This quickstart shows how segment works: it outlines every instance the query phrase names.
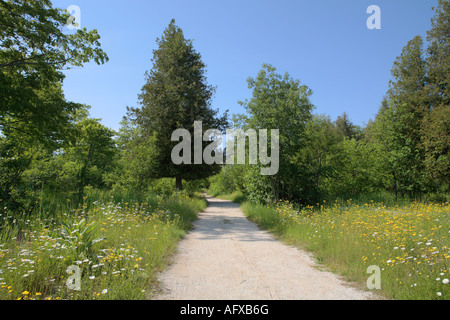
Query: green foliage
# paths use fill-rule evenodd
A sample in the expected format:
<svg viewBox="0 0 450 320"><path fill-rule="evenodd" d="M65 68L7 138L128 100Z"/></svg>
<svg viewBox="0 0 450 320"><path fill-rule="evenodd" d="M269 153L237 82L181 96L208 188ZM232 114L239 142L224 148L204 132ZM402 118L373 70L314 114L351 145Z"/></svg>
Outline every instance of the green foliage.
<svg viewBox="0 0 450 320"><path fill-rule="evenodd" d="M276 73L276 68L268 64L263 64L262 68L255 78L247 79L249 89L253 89L251 99L239 103L246 109L247 115L236 115L235 120L236 124L241 124L243 129L279 129L280 139L279 143L280 147L279 171L275 176L267 177L257 177L251 169L247 183L252 190L249 194L251 198L254 194L256 199L260 201L267 198L277 199L285 197L294 198L300 197L297 190L298 183L295 178L300 174L298 165L294 162L297 152L302 146L305 128L313 106L309 99L312 93L306 85L302 85L299 80L293 80L287 72L283 76ZM269 138L268 150L271 143Z"/></svg>
<svg viewBox="0 0 450 320"><path fill-rule="evenodd" d="M70 34L63 33L63 29L70 15L67 11L54 8L49 0L10 0L0 2L0 176L0 198L17 212L29 212L34 209L40 193L50 190L78 191L81 198L83 188L90 183L95 185L106 166L107 158L99 158L110 155L96 151L105 149L103 136L110 135L94 119L81 121L80 116L86 113L86 106L66 101L62 90L63 70L74 66L79 67L93 59L99 65L109 60L100 47L99 36L96 30L89 31L84 28ZM82 145L91 146L91 153L80 145ZM72 157L67 155L72 147Z"/></svg>
<svg viewBox="0 0 450 320"><path fill-rule="evenodd" d="M450 60L448 53L449 38L448 27L449 1L439 1L432 27L427 38L429 45L424 51L422 38L418 35L405 46L402 53L395 62L392 70L393 80L390 84L388 94L374 122L368 130L373 140L380 148L386 170L391 176L389 188L398 196L407 194L412 198L420 197L428 192L448 192L450 172L449 144L450 126L448 113L450 109L448 85L448 75Z"/></svg>
<svg viewBox="0 0 450 320"><path fill-rule="evenodd" d="M146 137L142 135L142 129L129 117L124 117L121 123L121 127L115 140L118 150L113 165L114 169L104 175L105 182L108 187L116 189L131 190L139 192L145 192L156 176L157 155L156 142L156 137Z"/></svg>
<svg viewBox="0 0 450 320"><path fill-rule="evenodd" d="M94 119L84 118L76 125L77 135L77 139L75 143L66 148L64 156L68 158L79 165L79 170L76 177L78 194L81 200L85 187L89 185L93 187L100 188L104 186L103 179L103 175L107 172L112 169L112 159L114 158L116 150L113 139L114 132L100 124L98 119Z"/></svg>
<svg viewBox="0 0 450 320"><path fill-rule="evenodd" d="M211 129L224 129L227 122L227 116L217 117L218 110L213 110L210 106L214 88L206 83L206 70L199 53L194 50L192 41L185 39L183 32L172 20L166 29L161 39L157 39L158 48L153 53L153 68L146 75L146 82L139 97L141 108L131 110L136 117L143 139L154 138L155 155L153 159L155 168L154 173L155 178L171 177L177 179L177 187L181 188L181 179L192 180L206 178L218 172L220 168L216 165L196 164L188 164L174 165L171 159L171 151L178 142L171 141L172 133L177 129L183 128L189 131L193 137L195 121L202 121L204 130ZM207 142L203 142L204 147Z"/></svg>
<svg viewBox="0 0 450 320"><path fill-rule="evenodd" d="M98 227L95 221L88 223L85 218L77 222L61 222L61 233L63 241L71 248L73 249L73 254L68 257L69 261L82 260L87 258L96 260L94 254L93 245L98 242L104 239L100 238L95 239Z"/></svg>
<svg viewBox="0 0 450 320"><path fill-rule="evenodd" d="M67 11L53 8L52 3L48 0L12 0L0 2L0 128L4 133L9 130L16 130L46 141L55 142L65 137L66 129L71 120L71 114L78 108L77 104L66 101L61 90L61 86L64 76L61 70L74 66L81 66L93 59L98 65L108 61L107 55L101 50L99 41L100 37L96 30L87 31L84 27L73 34L66 34L62 31L70 15Z"/></svg>
<svg viewBox="0 0 450 320"><path fill-rule="evenodd" d="M205 199L200 197L189 198L182 194L169 198L159 198L152 194L113 194L109 191L90 190L82 208L71 208L68 204L57 209L54 215L41 215L36 211L26 225L26 231L9 236L4 233L11 231L16 221L9 223L8 229L0 228L0 237L2 241L0 252L0 269L3 270L0 291L0 300L27 299L45 300L50 299L81 300L101 299L116 300L121 299L130 300L150 298L156 286L156 275L168 262L167 258L174 250L179 240L190 227L198 212L206 207ZM69 290L66 285L69 275L65 272L70 265L77 265L81 270L81 291ZM6 213L1 209L1 220L5 219ZM65 199L57 199L61 204L68 203ZM44 212L52 209L44 206Z"/></svg>
<svg viewBox="0 0 450 320"><path fill-rule="evenodd" d="M439 0L438 5L435 10L436 14L432 21L432 28L427 35L427 39L430 44L427 49L428 56L426 61L428 70L427 74L428 80L425 90L430 100L430 104L429 112L425 115L421 132L422 134L422 143L425 150L425 167L428 174L437 184L448 190L450 178L450 158L449 154L450 136L450 97L449 92L450 56L448 53L450 49L450 2L445 0Z"/></svg>
<svg viewBox="0 0 450 320"><path fill-rule="evenodd" d="M247 187L243 186L249 184L245 183L246 180L246 174L250 168L245 165L234 165L224 166L220 173L216 175L209 178L209 192L216 195L221 194L227 194L231 193L236 190L244 191Z"/></svg>
<svg viewBox="0 0 450 320"><path fill-rule="evenodd" d="M324 194L326 189L323 184L323 180L328 178L333 179L334 175L337 170L338 161L337 156L338 156L337 147L339 139L332 121L327 116L322 116L314 115L307 124L305 132L304 145L297 153L297 162L301 167L301 172L303 172L303 178L299 187L302 191L302 196L303 203L313 203L319 201Z"/></svg>
<svg viewBox="0 0 450 320"><path fill-rule="evenodd" d="M346 112L345 112L340 116L338 116L335 122L335 126L338 136L340 136L343 138L360 140L364 137L364 133L362 129L358 126L354 125L351 121Z"/></svg>
<svg viewBox="0 0 450 320"><path fill-rule="evenodd" d="M335 150L335 161L333 165L333 174L324 179L324 188L328 195L340 196L347 195L353 196L363 194L370 194L382 190L385 182L388 178L386 173L378 146L370 143L365 140L346 139L337 144Z"/></svg>
<svg viewBox="0 0 450 320"><path fill-rule="evenodd" d="M160 179L154 180L150 185L149 190L154 193L160 195L167 197L168 197L174 193L176 189L175 188L175 182L173 178L162 178Z"/></svg>

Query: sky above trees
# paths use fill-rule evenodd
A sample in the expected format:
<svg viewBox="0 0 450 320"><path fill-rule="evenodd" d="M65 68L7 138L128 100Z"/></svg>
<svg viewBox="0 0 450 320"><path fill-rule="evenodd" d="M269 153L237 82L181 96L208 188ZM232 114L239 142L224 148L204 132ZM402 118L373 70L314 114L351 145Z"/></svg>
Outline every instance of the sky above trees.
<svg viewBox="0 0 450 320"><path fill-rule="evenodd" d="M330 0L278 1L267 0L231 1L224 2L204 0L193 1L103 0L90 1L84 0L53 0L54 7L66 8L75 4L81 9L81 26L100 31L102 47L111 60L104 65L87 64L83 67L65 71L64 91L67 99L92 106L91 116L102 119L103 124L115 130L119 129L119 123L126 112L126 106L137 106L139 92L145 82L144 73L152 67L151 59L157 46L156 40L173 18L182 29L187 39L193 39L194 48L200 53L206 65L208 84L218 87L211 106L223 112L227 109L232 113L241 113L245 111L237 102L252 96L247 84L247 78L256 76L263 63L270 63L281 73L287 72L313 90L311 101L317 107L315 112L329 115L334 119L345 111L355 124L363 125L375 116L387 91L393 62L401 53L403 46L416 35L424 36L431 26L432 8L438 2L434 0L356 0L334 1ZM366 11L370 5L378 5L381 10L381 30L369 30L365 23L370 16Z"/></svg>

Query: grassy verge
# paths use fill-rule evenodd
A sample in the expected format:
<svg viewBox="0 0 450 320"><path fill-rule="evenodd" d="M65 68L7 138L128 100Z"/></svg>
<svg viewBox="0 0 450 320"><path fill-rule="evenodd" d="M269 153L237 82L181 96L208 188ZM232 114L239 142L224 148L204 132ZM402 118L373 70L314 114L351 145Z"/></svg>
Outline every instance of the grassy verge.
<svg viewBox="0 0 450 320"><path fill-rule="evenodd" d="M4 214L0 236L0 300L23 299L82 299L142 299L151 298L152 287L155 283L155 274L167 264L167 258L174 250L179 240L190 227L197 214L206 207L206 201L200 197L189 198L183 195L175 195L169 198L161 198L154 196L147 196L143 199L137 200L124 196L124 200L109 195L98 200L88 199L82 207L69 209L69 204L62 210L64 203L60 203L59 209L52 212L43 210L30 217L19 219ZM66 272L70 266L76 266L81 272L80 290L73 290L66 284L72 275Z"/></svg>
<svg viewBox="0 0 450 320"><path fill-rule="evenodd" d="M213 197L225 200L229 200L234 202L240 204L244 203L246 200L246 198L242 192L238 191L236 191L230 194L219 193L215 192L208 191L208 194L212 196Z"/></svg>
<svg viewBox="0 0 450 320"><path fill-rule="evenodd" d="M450 204L429 204L413 202L409 204L398 206L393 205L388 207L382 204L371 202L361 205L348 201L345 206L339 204L296 210L290 203L281 203L269 207L247 203L242 204L242 208L250 220L271 231L287 242L313 252L318 261L338 273L365 286L366 282L370 275L367 271L369 266L378 266L381 271L381 288L377 293L392 299L423 299L430 300L439 299L450 300L450 246L449 242L450 222Z"/></svg>

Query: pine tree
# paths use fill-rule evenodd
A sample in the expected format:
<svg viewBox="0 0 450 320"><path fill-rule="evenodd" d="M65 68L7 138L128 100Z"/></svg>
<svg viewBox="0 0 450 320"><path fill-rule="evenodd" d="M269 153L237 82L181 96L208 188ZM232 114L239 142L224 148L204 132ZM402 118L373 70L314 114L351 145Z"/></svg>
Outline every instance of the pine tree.
<svg viewBox="0 0 450 320"><path fill-rule="evenodd" d="M392 170L394 190L403 194L407 193L412 197L418 195L424 187L424 152L421 142L421 130L428 103L428 98L424 90L426 82L426 65L423 55L423 41L420 36L416 36L404 47L401 55L397 58L391 71L393 78L390 84L385 103L376 120L378 128L378 138L388 154L389 163Z"/></svg>
<svg viewBox="0 0 450 320"><path fill-rule="evenodd" d="M187 164L175 165L171 159L171 151L178 142L171 142L172 133L177 129L183 128L189 131L193 137L195 121L202 121L203 129L217 129L224 130L227 123L227 115L216 117L218 111L211 108L211 100L216 88L207 84L205 64L201 61L201 56L193 47L192 41L185 38L182 29L176 26L174 20L172 20L161 38L156 40L158 47L153 53L153 68L146 75L146 82L139 97L141 108L133 110L137 116L137 120L143 130L144 135L150 137L156 137L156 146L158 156L155 174L155 178L176 178L177 189L182 189L182 179L191 180L205 178L218 172L220 167L216 165L196 164Z"/></svg>
<svg viewBox="0 0 450 320"><path fill-rule="evenodd" d="M428 81L426 87L426 91L430 101L428 111L424 119L424 123L422 129L422 141L425 152L425 163L428 175L440 185L449 186L450 174L450 95L449 95L450 83L450 1L446 0L440 0L438 6L435 10L435 16L432 20L432 29L428 32L427 39L430 44L427 49L428 57L427 55Z"/></svg>

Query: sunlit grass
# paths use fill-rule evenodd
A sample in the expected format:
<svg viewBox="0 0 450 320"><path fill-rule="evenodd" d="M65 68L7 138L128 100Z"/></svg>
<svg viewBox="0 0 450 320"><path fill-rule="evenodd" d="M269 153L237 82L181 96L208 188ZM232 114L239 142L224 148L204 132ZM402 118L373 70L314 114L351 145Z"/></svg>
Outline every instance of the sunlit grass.
<svg viewBox="0 0 450 320"><path fill-rule="evenodd" d="M242 207L250 219L281 236L284 240L312 251L320 262L337 272L364 285L368 277L367 268L372 265L380 266L382 288L380 292L388 298L399 299L450 299L450 268L450 246L449 242L450 222L450 204L428 204L415 202L400 206L386 206L379 203L369 202L363 205L352 204L350 200L344 205L335 203L331 205L323 204L298 210L289 203L283 202L270 207L245 203Z"/></svg>
<svg viewBox="0 0 450 320"><path fill-rule="evenodd" d="M183 195L175 195L168 199L158 199L154 197L143 202L134 200L103 202L95 201L88 206L86 205L68 212L62 212L58 215L54 214L47 218L41 215L35 218L29 217L24 221L9 219L4 215L3 236L0 245L0 300L23 299L65 299L150 299L155 282L155 274L165 266L167 258L199 212L206 207L206 202L200 198L189 198ZM71 290L66 283L70 275L66 271L71 264L78 267L82 270L81 291ZM13 225L21 223L20 232L15 234L16 229Z"/></svg>

